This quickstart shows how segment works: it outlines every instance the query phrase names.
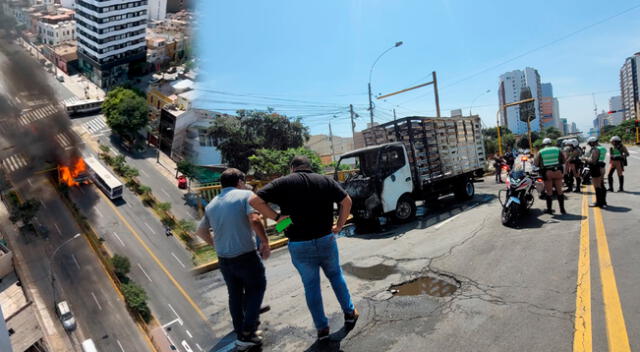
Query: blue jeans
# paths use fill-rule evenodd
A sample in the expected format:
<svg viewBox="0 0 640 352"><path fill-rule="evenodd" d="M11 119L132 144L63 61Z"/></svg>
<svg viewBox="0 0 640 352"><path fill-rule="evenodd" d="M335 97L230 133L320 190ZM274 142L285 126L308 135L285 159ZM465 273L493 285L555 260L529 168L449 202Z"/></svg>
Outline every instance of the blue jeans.
<svg viewBox="0 0 640 352"><path fill-rule="evenodd" d="M266 282L265 269L261 259L257 252L253 251L233 258L219 258L220 269L228 289L229 299L229 308L236 334L243 332L253 332L257 329L259 312L266 288Z"/></svg>
<svg viewBox="0 0 640 352"><path fill-rule="evenodd" d="M328 320L324 312L321 291L319 270L321 267L325 275L330 281L331 285L344 313L347 314L353 313L354 307L345 279L340 266L338 249L335 236L332 234L313 240L296 242L289 242L288 246L291 258L293 264L300 274L305 290L305 296L308 308L312 316L316 329L320 330L329 327Z"/></svg>

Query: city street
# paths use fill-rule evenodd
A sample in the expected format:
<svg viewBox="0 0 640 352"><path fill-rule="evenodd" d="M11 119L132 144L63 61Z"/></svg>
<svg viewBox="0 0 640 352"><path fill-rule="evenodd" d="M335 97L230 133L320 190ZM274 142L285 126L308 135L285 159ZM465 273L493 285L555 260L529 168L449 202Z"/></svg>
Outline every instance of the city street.
<svg viewBox="0 0 640 352"><path fill-rule="evenodd" d="M293 267L286 249L278 250L266 261L268 285L265 301L273 309L262 317L266 351L338 350L351 351L403 351L424 348L437 351L568 351L575 344L592 344L592 351L623 350L627 342L633 351L640 348L636 338L640 333L640 281L636 274L640 259L635 250L639 243L635 235L639 209L640 148L633 147L627 174L626 193L608 193L609 208L603 210L586 208L586 201L591 202L592 192L568 194L567 215L549 215L541 213L545 203L538 200L519 230L502 227L500 220L500 205L495 197L500 187L489 176L486 183L476 183L476 197L468 203L457 203L451 198L442 199L440 208L428 209L425 216L412 223L384 233L340 238L341 262L356 305L362 314L357 326L346 338L340 341L343 318L328 281L323 277L323 298L332 329L332 342L327 349L316 349L314 329L305 302L301 281ZM209 284L201 290L217 313L211 321L218 337L231 331L226 288L218 271L201 275L200 281ZM406 296L392 295L389 287L425 276L441 280L441 286L450 290L426 290L443 298L429 295ZM228 338L219 342L217 349L221 351L233 340ZM608 348L613 344L621 349Z"/></svg>

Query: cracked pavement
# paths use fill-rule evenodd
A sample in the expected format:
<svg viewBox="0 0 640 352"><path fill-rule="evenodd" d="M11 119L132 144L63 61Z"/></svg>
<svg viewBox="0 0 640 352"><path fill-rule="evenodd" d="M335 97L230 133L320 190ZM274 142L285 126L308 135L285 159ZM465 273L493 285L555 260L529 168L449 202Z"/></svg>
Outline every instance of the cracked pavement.
<svg viewBox="0 0 640 352"><path fill-rule="evenodd" d="M443 200L437 209L428 209L425 216L413 222L380 234L357 235L338 239L342 266L355 303L362 314L356 328L343 339L340 330L343 323L342 315L327 278L322 278L324 305L335 339L325 347L314 344L315 335L300 279L292 265L286 249L276 251L266 263L268 283L265 301L272 309L261 318L265 337L264 351L410 351L418 350L449 351L568 351L573 347L581 219L581 195L569 194L566 204L569 215L564 217L542 214L543 201L537 200L520 229L504 228L500 222L500 206L495 198L499 186L489 180L476 185L476 197L470 202L460 204L449 198ZM623 266L615 267L623 306L630 307L632 311L624 310L630 336L638 336L639 292L624 290L628 287L639 288L637 275L631 279L631 287L619 277L629 277L640 259L615 237L618 232L629 232L634 224L632 219L620 219L628 214L602 211L615 266L620 258L624 258ZM226 288L218 271L198 276L200 293L209 304L206 310L217 336L221 338L231 331ZM388 287L430 274L456 282L459 288L449 297L415 296L393 296ZM605 351L607 344L602 308L596 251L592 248L591 290L593 306L593 351ZM639 204L637 193L610 194L610 203L622 203L634 210ZM640 186L639 182L628 176L629 189ZM635 237L625 236L626 244L637 244ZM228 337L216 347L221 347L233 340ZM592 231L591 244L595 246L595 235ZM627 173L640 174L636 169Z"/></svg>

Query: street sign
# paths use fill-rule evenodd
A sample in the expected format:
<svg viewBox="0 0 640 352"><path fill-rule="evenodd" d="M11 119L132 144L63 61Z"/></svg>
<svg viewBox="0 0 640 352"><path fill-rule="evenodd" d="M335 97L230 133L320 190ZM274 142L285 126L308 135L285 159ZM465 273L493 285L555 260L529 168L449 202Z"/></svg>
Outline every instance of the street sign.
<svg viewBox="0 0 640 352"><path fill-rule="evenodd" d="M520 120L524 122L532 121L536 118L535 113L535 108L534 101L530 102L519 104ZM532 98L532 94L529 87L522 87L520 94L520 100L523 100Z"/></svg>

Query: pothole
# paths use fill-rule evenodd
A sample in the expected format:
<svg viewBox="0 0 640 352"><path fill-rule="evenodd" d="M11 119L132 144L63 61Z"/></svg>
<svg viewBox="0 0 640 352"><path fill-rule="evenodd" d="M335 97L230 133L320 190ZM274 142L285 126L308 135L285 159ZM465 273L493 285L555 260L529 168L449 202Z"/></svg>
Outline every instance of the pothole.
<svg viewBox="0 0 640 352"><path fill-rule="evenodd" d="M393 285L388 289L394 296L408 296L427 295L437 297L445 297L450 296L457 291L459 287L459 283L452 279L447 277L442 277L432 273L397 285Z"/></svg>
<svg viewBox="0 0 640 352"><path fill-rule="evenodd" d="M363 267L365 266L357 266L350 262L342 266L343 270L349 274L364 280L375 281L382 280L388 277L388 276L397 272L396 263L392 262L392 265L384 263L379 263L374 265Z"/></svg>

